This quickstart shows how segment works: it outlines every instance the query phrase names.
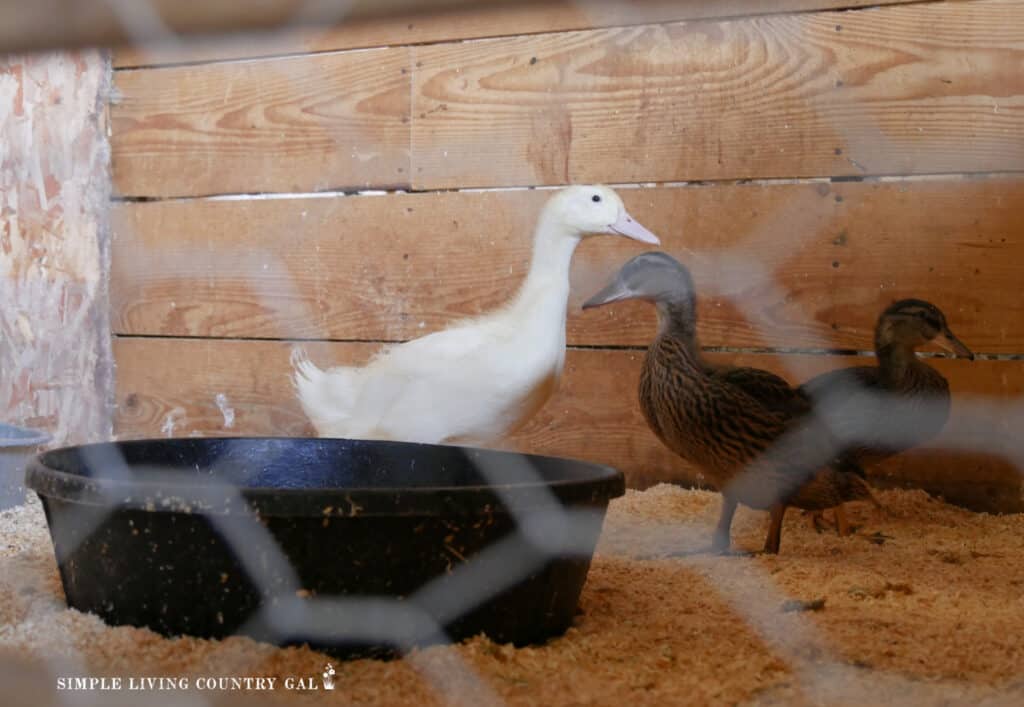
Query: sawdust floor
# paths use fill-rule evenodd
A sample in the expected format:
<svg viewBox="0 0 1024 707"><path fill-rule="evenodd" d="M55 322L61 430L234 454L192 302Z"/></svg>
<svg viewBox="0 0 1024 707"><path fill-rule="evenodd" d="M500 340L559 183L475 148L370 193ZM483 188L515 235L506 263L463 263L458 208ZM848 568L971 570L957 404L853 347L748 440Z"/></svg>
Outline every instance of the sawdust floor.
<svg viewBox="0 0 1024 707"><path fill-rule="evenodd" d="M334 693L277 689L271 692L56 693L56 675L195 676L221 675L318 677L327 659L307 649L277 649L241 638L218 642L189 639L166 640L146 630L106 627L96 618L63 608L60 586L40 506L36 502L0 515L0 678L4 704L256 704L290 704L324 700L348 704L485 704L489 699L524 705L801 704L1024 704L1024 516L981 516L946 505L920 492L881 492L884 514L867 507L849 509L859 534L848 539L814 532L798 512L789 512L779 557L646 557L701 548L718 511L718 495L660 486L613 502L582 600L582 612L569 634L543 647L516 649L477 638L460 646L431 648L402 661L335 662L338 686ZM766 514L740 510L734 529L734 543L741 548L759 549L767 521ZM818 602L819 610L794 610L798 602Z"/></svg>

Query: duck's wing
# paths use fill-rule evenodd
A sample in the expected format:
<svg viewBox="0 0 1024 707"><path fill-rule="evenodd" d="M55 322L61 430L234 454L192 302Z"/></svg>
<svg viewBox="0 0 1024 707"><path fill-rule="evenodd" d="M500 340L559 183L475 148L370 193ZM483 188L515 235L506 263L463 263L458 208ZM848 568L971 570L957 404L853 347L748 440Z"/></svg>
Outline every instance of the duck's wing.
<svg viewBox="0 0 1024 707"><path fill-rule="evenodd" d="M492 369L495 365L494 340L487 330L479 327L461 327L448 329L392 347L382 352L362 371L363 377L357 408L364 425L389 438L399 438L409 441L437 443L445 439L452 430L466 425L461 419L473 411L466 402L480 396L481 381L494 381Z"/></svg>
<svg viewBox="0 0 1024 707"><path fill-rule="evenodd" d="M804 383L801 388L824 418L835 435L844 440L841 458L850 470L856 470L859 475L864 475L861 465L872 464L898 451L900 445L893 446L882 441L887 435L888 394L880 378L879 368L862 366L835 370L817 376Z"/></svg>
<svg viewBox="0 0 1024 707"><path fill-rule="evenodd" d="M761 369L746 367L723 367L712 372L712 377L724 384L738 389L757 400L763 407L785 418L795 418L809 413L811 409L811 402L806 393L792 386L784 379L777 375Z"/></svg>
<svg viewBox="0 0 1024 707"><path fill-rule="evenodd" d="M486 328L475 326L463 326L443 330L387 348L374 358L373 365L387 368L400 369L411 374L418 373L427 373L435 368L439 362L455 362L477 356L481 349L494 338Z"/></svg>
<svg viewBox="0 0 1024 707"><path fill-rule="evenodd" d="M844 489L848 487L858 487L858 481L866 476L853 450L844 450L828 428L812 414L815 402L804 387L793 387L784 378L761 369L738 367L718 369L713 375L720 382L742 391L759 405L761 410L770 412L778 427L778 436L774 444L763 451L764 467L754 462L752 469L762 468L766 482L772 484L780 498L802 498L814 491L803 487L824 484L832 495L841 500L854 500L853 496L846 497ZM760 420L767 422L767 415L761 413ZM850 475L857 477L857 481L848 481Z"/></svg>
<svg viewBox="0 0 1024 707"><path fill-rule="evenodd" d="M799 387L802 392L814 399L833 394L849 395L860 390L879 391L883 389L880 380L878 367L861 366L839 369L821 374L809 380Z"/></svg>

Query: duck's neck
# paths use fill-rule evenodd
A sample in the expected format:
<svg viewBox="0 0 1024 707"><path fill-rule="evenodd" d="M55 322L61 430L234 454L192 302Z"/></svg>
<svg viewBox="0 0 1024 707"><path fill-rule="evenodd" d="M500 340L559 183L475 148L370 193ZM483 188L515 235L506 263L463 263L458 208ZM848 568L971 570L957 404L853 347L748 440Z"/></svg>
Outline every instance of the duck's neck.
<svg viewBox="0 0 1024 707"><path fill-rule="evenodd" d="M659 339L668 338L680 343L695 364L701 363L700 349L697 339L697 320L695 299L691 294L675 298L656 302L659 328Z"/></svg>
<svg viewBox="0 0 1024 707"><path fill-rule="evenodd" d="M549 315L564 327L570 285L569 280L571 260L580 238L569 229L542 217L534 236L533 251L530 268L526 278L509 308L516 314L535 317Z"/></svg>
<svg viewBox="0 0 1024 707"><path fill-rule="evenodd" d="M897 384L904 380L918 367L924 365L917 357L913 347L893 342L884 343L876 342L876 355L882 380L889 384Z"/></svg>

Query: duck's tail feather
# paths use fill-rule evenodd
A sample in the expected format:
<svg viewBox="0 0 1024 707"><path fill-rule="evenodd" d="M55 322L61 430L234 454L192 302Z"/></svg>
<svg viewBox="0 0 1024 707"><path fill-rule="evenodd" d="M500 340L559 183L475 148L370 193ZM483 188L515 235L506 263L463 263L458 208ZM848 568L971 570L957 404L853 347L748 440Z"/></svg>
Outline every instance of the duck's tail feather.
<svg viewBox="0 0 1024 707"><path fill-rule="evenodd" d="M314 375L321 372L320 369L313 364L304 348L296 346L292 348L290 355L290 363L293 369L293 384L298 385L298 378L300 377L311 380Z"/></svg>
<svg viewBox="0 0 1024 707"><path fill-rule="evenodd" d="M303 410L321 436L341 436L350 414L354 395L352 389L352 369L340 368L324 371L313 363L304 349L297 347L292 349L290 360L293 369L292 382Z"/></svg>
<svg viewBox="0 0 1024 707"><path fill-rule="evenodd" d="M318 384L324 372L313 363L304 348L294 347L291 352L290 361L293 370L291 378L296 394L305 413L316 425L316 421L310 408L310 402L316 395L317 391L323 387Z"/></svg>

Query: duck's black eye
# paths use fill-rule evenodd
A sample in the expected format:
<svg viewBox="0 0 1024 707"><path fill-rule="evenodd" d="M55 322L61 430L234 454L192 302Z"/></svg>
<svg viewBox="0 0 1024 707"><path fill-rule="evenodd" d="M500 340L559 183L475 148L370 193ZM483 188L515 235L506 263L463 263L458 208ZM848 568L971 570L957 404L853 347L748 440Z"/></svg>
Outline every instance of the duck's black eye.
<svg viewBox="0 0 1024 707"><path fill-rule="evenodd" d="M592 201L596 203L601 202L603 198L599 195L597 195L596 194L592 196Z"/></svg>

